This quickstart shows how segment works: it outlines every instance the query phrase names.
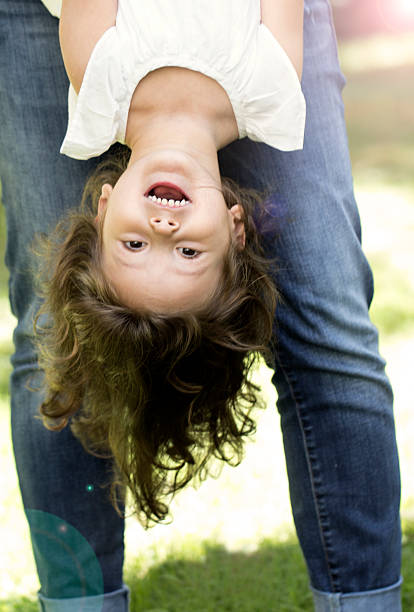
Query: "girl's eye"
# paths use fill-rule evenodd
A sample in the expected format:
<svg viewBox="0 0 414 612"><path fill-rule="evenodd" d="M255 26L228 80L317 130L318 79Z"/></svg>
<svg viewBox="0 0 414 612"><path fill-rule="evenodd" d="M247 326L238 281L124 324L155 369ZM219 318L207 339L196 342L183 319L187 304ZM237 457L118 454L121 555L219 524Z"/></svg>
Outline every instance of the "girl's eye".
<svg viewBox="0 0 414 612"><path fill-rule="evenodd" d="M183 257L191 259L196 257L200 255L200 252L188 247L179 247L178 250L182 255Z"/></svg>
<svg viewBox="0 0 414 612"><path fill-rule="evenodd" d="M144 247L146 243L142 241L125 241L124 244L126 248L132 251L135 251L140 250Z"/></svg>

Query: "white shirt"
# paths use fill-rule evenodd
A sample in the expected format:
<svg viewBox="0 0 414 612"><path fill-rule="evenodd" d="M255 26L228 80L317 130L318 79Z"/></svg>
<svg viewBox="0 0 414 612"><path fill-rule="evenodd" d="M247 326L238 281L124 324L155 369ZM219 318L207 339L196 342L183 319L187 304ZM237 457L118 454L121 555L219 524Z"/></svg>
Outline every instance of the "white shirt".
<svg viewBox="0 0 414 612"><path fill-rule="evenodd" d="M43 4L47 7L51 14L57 17L59 17L61 12L62 0L42 0Z"/></svg>
<svg viewBox="0 0 414 612"><path fill-rule="evenodd" d="M284 151L301 149L303 145L306 109L306 104L295 68L284 50L267 27L261 23L260 0L119 0L116 24L105 32L92 51L78 97L71 85L69 89L69 116L67 132L60 152L77 159L85 159L102 154L116 141L124 143L128 114L132 96L138 83L151 71L164 66L180 66L201 72L214 79L225 89L232 105L239 132L239 138L248 137ZM61 0L42 0L53 15L60 16Z"/></svg>

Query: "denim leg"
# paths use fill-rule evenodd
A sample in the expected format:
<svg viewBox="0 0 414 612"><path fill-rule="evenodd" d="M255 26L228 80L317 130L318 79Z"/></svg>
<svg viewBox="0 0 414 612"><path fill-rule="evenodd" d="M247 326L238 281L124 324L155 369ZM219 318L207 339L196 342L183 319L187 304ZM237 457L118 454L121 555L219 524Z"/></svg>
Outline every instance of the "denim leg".
<svg viewBox="0 0 414 612"><path fill-rule="evenodd" d="M117 515L108 498L108 489L103 486L111 477L111 464L86 453L67 427L60 433L47 431L35 417L41 400L40 393L28 390L27 386L35 387L41 383L41 378L33 345L33 316L38 306L34 291L36 268L31 246L34 233L48 231L67 208L78 204L86 176L97 162L79 162L59 155L59 147L67 126L67 82L58 45L58 21L49 14L39 0L0 0L0 177L2 185L2 199L6 209L8 231L6 261L10 272L10 304L18 322L14 335L15 352L12 358L13 368L11 387L13 444L23 503L30 527L33 549L41 586L39 596L43 610L50 612L69 610L120 611L127 610L128 589L122 584L123 546L123 520Z"/></svg>
<svg viewBox="0 0 414 612"><path fill-rule="evenodd" d="M344 80L339 67L330 7L327 0L305 0L305 45L303 87L308 104L304 151L281 153L265 145L244 140L233 143L220 153L220 171L245 185L271 191L267 201L270 215L263 227L266 248L277 258L278 270L276 281L282 296L275 325L276 346L274 383L277 389L294 520L308 568L317 611L336 610L343 612L397 612L401 609L399 588L401 544L399 513L400 477L392 407L393 396L378 349L377 331L370 321L368 311L373 292L372 274L361 248L360 220L355 202L341 95Z"/></svg>

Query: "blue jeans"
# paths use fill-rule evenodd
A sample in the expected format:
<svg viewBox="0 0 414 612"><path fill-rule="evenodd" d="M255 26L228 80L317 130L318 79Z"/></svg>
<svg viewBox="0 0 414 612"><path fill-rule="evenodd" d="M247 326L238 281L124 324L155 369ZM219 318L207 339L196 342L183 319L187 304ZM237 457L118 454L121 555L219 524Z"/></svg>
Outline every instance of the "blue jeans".
<svg viewBox="0 0 414 612"><path fill-rule="evenodd" d="M245 139L231 144L218 154L222 173L247 186L272 189L268 202L273 221L264 231L265 248L279 260L277 283L283 298L277 313L274 383L277 387L294 519L308 569L317 612L400 612L400 534L399 512L400 480L392 408L392 393L378 349L377 334L367 315L373 291L372 274L361 249L359 217L354 197L341 94L344 81L338 65L335 37L328 0L307 0L305 12L305 48L303 86L308 108L304 151L285 153ZM34 233L50 231L62 213L79 202L85 179L99 160L80 162L61 156L58 151L66 129L67 83L58 45L58 23L37 0L0 0L0 173L8 227L7 262L10 272L10 303L18 322L14 335L13 373L11 381L13 442L20 485L41 586L38 599L44 612L85 611L121 612L128 610L128 588L122 583L123 547L123 523L109 502L105 484L112 464L85 453L68 428L59 433L49 432L35 418L41 395L26 388L42 382L32 343L32 321L38 305L34 290L36 269L30 247Z"/></svg>

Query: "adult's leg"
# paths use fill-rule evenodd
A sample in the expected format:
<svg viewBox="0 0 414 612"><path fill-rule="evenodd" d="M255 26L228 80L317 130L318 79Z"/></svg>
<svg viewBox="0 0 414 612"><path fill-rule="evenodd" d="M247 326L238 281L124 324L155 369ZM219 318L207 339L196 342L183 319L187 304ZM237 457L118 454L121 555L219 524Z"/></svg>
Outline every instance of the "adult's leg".
<svg viewBox="0 0 414 612"><path fill-rule="evenodd" d="M6 209L8 232L6 261L10 272L10 303L19 322L14 333L15 352L12 358L13 370L11 382L13 443L23 502L30 527L33 549L41 586L39 597L42 609L48 612L83 610L96 612L127 611L128 589L122 584L123 546L123 522L109 502L107 488L102 487L111 477L111 464L87 454L68 428L59 433L47 431L35 417L41 398L40 393L27 390L42 382L33 345L33 318L38 306L34 291L36 270L31 245L35 233L49 231L68 207L78 204L86 177L96 162L77 162L59 154L59 148L65 132L67 116L67 81L58 46L58 21L49 14L39 0L0 0L0 176L2 184L2 198Z"/></svg>
<svg viewBox="0 0 414 612"><path fill-rule="evenodd" d="M339 68L331 11L327 0L305 0L305 46L303 87L307 103L307 124L303 151L282 154L264 145L243 140L232 144L220 153L221 171L244 185L273 191L268 203L273 217L274 231L265 235L266 245L279 261L277 281L283 300L278 308L275 328L277 341L274 382L277 388L294 520L307 563L317 611L366 612L396 612L400 610L400 564L401 540L399 516L400 484L392 405L392 393L378 349L377 333L367 314L373 293L372 275L361 248L359 217L354 197L341 94L344 80Z"/></svg>

